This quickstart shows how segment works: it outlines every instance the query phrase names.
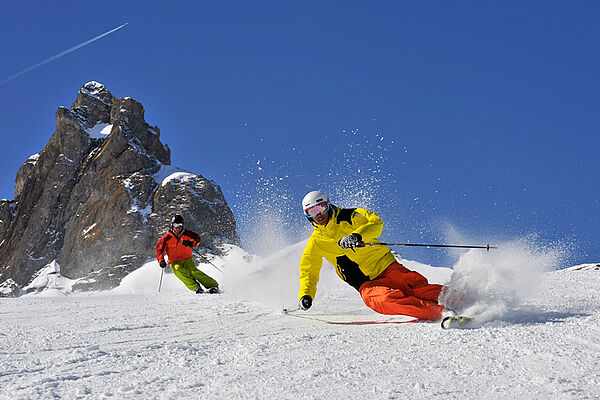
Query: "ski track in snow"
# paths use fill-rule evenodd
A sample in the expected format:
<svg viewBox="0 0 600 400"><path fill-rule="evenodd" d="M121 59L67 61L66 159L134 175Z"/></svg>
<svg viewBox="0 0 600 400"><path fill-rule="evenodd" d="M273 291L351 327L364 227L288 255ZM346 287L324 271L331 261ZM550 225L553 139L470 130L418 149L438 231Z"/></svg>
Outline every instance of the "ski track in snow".
<svg viewBox="0 0 600 400"><path fill-rule="evenodd" d="M274 304L244 299L226 288L222 295L195 295L183 289L173 274L165 274L161 293L157 293L159 269L154 265L146 273L146 288L142 293L113 292L55 297L27 296L17 299L0 299L0 399L88 398L161 399L199 398L208 399L401 399L530 398L583 399L600 398L600 313L598 309L600 274L596 271L558 271L545 273L541 288L517 309L476 329L443 331L436 323L399 323L409 318L378 315L365 307L356 292L323 268L318 297L311 311L284 316Z"/></svg>

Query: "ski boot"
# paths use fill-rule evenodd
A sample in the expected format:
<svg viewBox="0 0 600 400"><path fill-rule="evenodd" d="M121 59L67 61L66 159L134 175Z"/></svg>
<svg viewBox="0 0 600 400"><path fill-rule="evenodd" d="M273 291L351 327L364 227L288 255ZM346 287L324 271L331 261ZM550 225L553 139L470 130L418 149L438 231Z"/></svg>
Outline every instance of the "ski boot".
<svg viewBox="0 0 600 400"><path fill-rule="evenodd" d="M447 316L442 320L441 325L442 329L468 328L472 327L473 319L469 317L463 316Z"/></svg>

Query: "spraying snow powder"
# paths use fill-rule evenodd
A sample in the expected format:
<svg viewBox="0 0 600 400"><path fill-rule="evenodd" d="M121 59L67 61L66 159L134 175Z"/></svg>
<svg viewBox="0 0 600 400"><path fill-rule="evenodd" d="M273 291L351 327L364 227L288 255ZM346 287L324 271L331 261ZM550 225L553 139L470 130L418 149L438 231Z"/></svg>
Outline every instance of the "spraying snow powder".
<svg viewBox="0 0 600 400"><path fill-rule="evenodd" d="M475 317L479 323L483 323L500 319L517 310L529 296L535 292L544 278L543 272L557 268L563 251L556 248L541 248L532 244L531 240L521 239L499 245L497 250L489 252L477 250L471 250L460 257L456 264L450 281L443 291L440 302L448 308L456 311L463 315Z"/></svg>

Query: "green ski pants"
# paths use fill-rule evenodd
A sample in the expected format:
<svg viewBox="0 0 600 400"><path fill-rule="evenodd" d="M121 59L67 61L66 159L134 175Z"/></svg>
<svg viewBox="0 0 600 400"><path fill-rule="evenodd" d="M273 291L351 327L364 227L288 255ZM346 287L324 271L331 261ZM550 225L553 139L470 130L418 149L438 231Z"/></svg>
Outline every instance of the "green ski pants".
<svg viewBox="0 0 600 400"><path fill-rule="evenodd" d="M212 278L196 268L196 266L192 258L189 258L182 261L170 263L170 266L175 275L185 284L188 289L195 291L197 284L199 283L207 289L218 286L218 282Z"/></svg>

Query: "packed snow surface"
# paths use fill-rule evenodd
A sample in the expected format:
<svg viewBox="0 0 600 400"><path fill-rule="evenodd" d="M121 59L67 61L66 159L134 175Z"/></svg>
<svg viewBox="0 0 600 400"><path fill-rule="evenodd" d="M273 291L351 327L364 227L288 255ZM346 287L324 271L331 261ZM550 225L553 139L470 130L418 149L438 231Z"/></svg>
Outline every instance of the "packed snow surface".
<svg viewBox="0 0 600 400"><path fill-rule="evenodd" d="M473 399L480 398L507 399L526 398L585 399L600 398L600 313L599 308L600 272L593 270L547 271L545 255L513 246L512 252L490 254L475 250L464 254L453 269L437 268L404 259L403 264L426 275L432 282L449 283L465 290L464 305L481 322L473 329L442 331L438 322L410 324L410 317L378 315L364 306L355 290L338 279L330 265L324 265L314 306L308 312L296 311L286 315L280 310L296 307L298 260L305 242L299 243L267 258L251 257L233 246L227 258L210 258L224 273L205 263L198 267L219 280L224 292L218 295L196 295L186 289L171 273L162 274L155 261L127 276L116 290L92 294L66 294L57 287L16 299L0 299L0 399L78 398L171 399L191 398L206 399Z"/></svg>

